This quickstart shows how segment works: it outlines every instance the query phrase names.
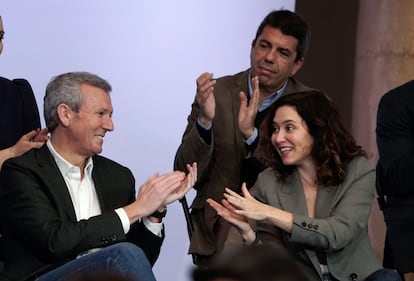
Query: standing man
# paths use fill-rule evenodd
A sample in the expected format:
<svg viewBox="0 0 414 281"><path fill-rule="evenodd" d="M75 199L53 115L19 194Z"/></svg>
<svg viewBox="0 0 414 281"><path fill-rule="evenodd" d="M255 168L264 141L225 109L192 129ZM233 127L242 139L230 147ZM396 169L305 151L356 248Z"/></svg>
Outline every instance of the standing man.
<svg viewBox="0 0 414 281"><path fill-rule="evenodd" d="M68 278L73 274L88 274L101 271L119 273L135 281L155 280L151 267L157 259L164 236L162 220L166 205L180 198L194 185L197 174L196 164L187 165L188 175L182 172L173 172L162 175L155 174L147 179L141 186L136 197L134 178L130 170L113 161L98 155L102 150L104 138L107 132L113 131L112 114L113 110L109 94L111 87L108 82L93 74L82 72L61 74L52 80L47 87L44 99L44 114L47 127L51 135L47 143L38 150L32 150L20 157L7 160L3 165L0 175L0 213L5 249L5 269L0 275L10 280L26 280L53 281Z"/></svg>
<svg viewBox="0 0 414 281"><path fill-rule="evenodd" d="M267 130L265 121L274 101L283 95L311 89L291 77L303 66L310 38L309 26L299 15L287 10L280 10L269 13L261 23L252 42L250 57L252 67L235 75L214 79L212 73L203 73L197 80L197 92L183 137L182 142L176 154L174 167L182 171L186 169L186 163L196 161L199 168L199 178L196 186L197 194L192 206L191 217L194 227L189 252L195 255L198 265L205 262L222 249L230 226L217 216L215 211L206 204L206 198L213 198L219 202L223 197L224 187L238 187L245 181L250 188L254 183L258 173L267 167L268 157L265 152Z"/></svg>
<svg viewBox="0 0 414 281"><path fill-rule="evenodd" d="M387 228L387 239L395 267L400 274L404 275L404 281L414 281L414 245L413 241L414 231L414 122L414 80L397 87L391 90L382 97L379 104L377 115L377 126L376 130L378 151L380 157L378 165L379 182L382 190L386 197L386 202L384 210L383 208L385 221Z"/></svg>

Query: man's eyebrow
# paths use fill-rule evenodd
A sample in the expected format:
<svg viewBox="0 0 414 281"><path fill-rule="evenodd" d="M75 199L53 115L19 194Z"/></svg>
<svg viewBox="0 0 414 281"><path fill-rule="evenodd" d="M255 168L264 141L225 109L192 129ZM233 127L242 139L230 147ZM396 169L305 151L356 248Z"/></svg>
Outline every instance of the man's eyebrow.
<svg viewBox="0 0 414 281"><path fill-rule="evenodd" d="M278 47L277 49L281 51L285 51L291 53L293 52L288 48L284 47Z"/></svg>
<svg viewBox="0 0 414 281"><path fill-rule="evenodd" d="M272 44L267 40L265 39L260 39L259 41L260 43L264 43L270 45Z"/></svg>

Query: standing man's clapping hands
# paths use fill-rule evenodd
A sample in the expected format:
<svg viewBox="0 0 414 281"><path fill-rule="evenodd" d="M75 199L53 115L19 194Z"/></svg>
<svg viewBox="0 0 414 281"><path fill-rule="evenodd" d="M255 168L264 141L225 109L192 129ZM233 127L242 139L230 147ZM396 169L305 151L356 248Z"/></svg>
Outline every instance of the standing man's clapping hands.
<svg viewBox="0 0 414 281"><path fill-rule="evenodd" d="M214 85L216 84L216 80L213 79L213 73L205 72L198 77L196 81L197 85L196 101L200 107L199 122L206 127L210 126L215 116L215 106L216 108L214 93Z"/></svg>

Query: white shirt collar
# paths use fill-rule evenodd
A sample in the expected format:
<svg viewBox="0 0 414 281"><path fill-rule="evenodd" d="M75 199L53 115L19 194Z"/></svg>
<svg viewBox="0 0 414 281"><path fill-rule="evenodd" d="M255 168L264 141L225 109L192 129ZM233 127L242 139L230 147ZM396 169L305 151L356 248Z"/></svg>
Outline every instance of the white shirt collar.
<svg viewBox="0 0 414 281"><path fill-rule="evenodd" d="M74 165L73 165L63 158L54 148L50 140L51 139L49 139L46 144L50 151L62 175L67 176L74 168L78 169L80 168ZM91 177L93 168L93 161L92 157L89 157L87 161L84 169L87 174Z"/></svg>

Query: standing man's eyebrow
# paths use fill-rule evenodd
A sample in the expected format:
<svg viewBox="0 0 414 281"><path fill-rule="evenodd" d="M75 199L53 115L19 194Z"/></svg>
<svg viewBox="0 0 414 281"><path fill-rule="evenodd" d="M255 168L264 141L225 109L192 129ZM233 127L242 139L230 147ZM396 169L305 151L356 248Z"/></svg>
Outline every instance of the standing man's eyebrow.
<svg viewBox="0 0 414 281"><path fill-rule="evenodd" d="M281 47L280 47L279 47L276 49L282 52L288 52L290 55L292 52L290 49Z"/></svg>
<svg viewBox="0 0 414 281"><path fill-rule="evenodd" d="M268 40L264 39L262 39L258 41L260 42L258 43L263 43L268 45L272 45L271 44Z"/></svg>

